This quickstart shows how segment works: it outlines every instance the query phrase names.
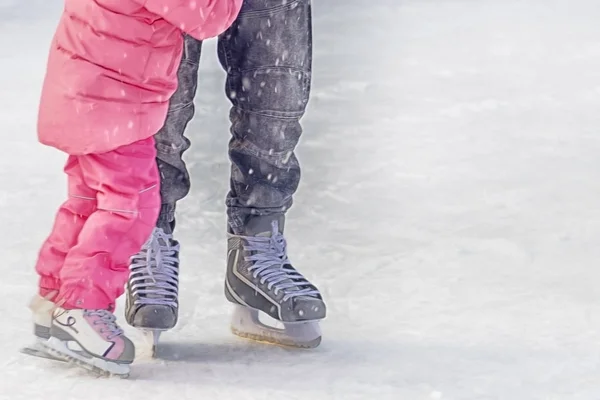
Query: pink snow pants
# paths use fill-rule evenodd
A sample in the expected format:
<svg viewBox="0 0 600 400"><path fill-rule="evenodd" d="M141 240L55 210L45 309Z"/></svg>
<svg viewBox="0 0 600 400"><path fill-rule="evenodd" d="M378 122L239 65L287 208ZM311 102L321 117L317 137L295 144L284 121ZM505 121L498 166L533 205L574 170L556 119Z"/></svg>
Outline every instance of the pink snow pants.
<svg viewBox="0 0 600 400"><path fill-rule="evenodd" d="M156 153L153 137L102 154L70 155L64 169L68 177L68 198L61 206L57 213L52 231L40 250L36 268L40 276L39 295L46 296L57 290L59 295L53 300L68 309L114 309L116 299L123 293L128 276L129 257L139 251L152 232L160 209L159 177L155 159Z"/></svg>

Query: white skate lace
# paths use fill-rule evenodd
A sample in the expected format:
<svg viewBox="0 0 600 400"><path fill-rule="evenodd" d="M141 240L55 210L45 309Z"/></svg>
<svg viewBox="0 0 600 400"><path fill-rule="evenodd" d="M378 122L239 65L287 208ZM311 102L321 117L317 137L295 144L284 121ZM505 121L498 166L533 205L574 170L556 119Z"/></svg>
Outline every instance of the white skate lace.
<svg viewBox="0 0 600 400"><path fill-rule="evenodd" d="M244 258L245 260L253 263L247 270L252 273L254 278L259 280L261 284L267 283L267 287L270 291L272 288L276 296L281 290L284 294L282 301L286 301L291 298L303 296L316 297L320 296L319 292L305 277L292 267L287 256L286 250L287 246L285 238L279 231L277 221L273 221L271 237L263 237L259 236L251 237L243 237L248 244L244 246L244 250L255 253Z"/></svg>
<svg viewBox="0 0 600 400"><path fill-rule="evenodd" d="M84 310L83 312L84 316L95 316L100 318L91 323L94 325L103 325L105 326L98 331L101 333L109 333L106 339L110 340L123 334L123 330L120 328L116 322L116 317L110 312L106 310Z"/></svg>
<svg viewBox="0 0 600 400"><path fill-rule="evenodd" d="M135 305L164 305L177 308L178 282L178 259L179 245L172 245L173 235L166 234L161 228L155 228L150 238L139 253L132 257L130 268L131 272L130 285Z"/></svg>

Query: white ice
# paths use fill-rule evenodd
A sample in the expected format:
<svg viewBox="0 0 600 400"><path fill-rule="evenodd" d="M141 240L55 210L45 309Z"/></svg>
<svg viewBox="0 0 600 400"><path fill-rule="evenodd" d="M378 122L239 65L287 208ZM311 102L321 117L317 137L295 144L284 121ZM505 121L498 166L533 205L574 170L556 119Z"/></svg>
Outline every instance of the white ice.
<svg viewBox="0 0 600 400"><path fill-rule="evenodd" d="M600 4L599 0L327 0L314 2L315 50L313 91L299 153L303 168L303 180L288 222L289 255L297 266L322 289L329 306L322 347L314 351L295 351L246 342L228 334L229 306L223 296L225 241L224 197L228 187L228 106L212 40L204 48L197 116L187 131L194 144L187 156L194 183L192 193L180 206L178 236L182 243L181 323L164 337L159 362L147 357L139 334L128 329L141 346L130 380L91 378L86 372L19 354L19 347L30 342L31 328L26 303L35 288L34 259L66 190L61 168L64 156L36 143L36 111L48 46L62 4L57 0L0 0L0 201L2 257L0 287L0 400L128 399L310 399L595 400L600 399Z"/></svg>

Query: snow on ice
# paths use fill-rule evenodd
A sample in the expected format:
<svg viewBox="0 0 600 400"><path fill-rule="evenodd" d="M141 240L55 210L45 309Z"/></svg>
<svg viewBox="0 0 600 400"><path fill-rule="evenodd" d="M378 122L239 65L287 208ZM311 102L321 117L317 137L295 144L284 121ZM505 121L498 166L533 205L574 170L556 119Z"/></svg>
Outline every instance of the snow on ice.
<svg viewBox="0 0 600 400"><path fill-rule="evenodd" d="M36 143L35 119L48 46L62 3L57 0L0 0L0 186L2 261L1 266L0 399L268 399L436 399L453 400L498 399L523 400L545 399L596 400L600 397L600 269L600 28L600 3L596 0L355 0L314 2L314 67L313 90L299 153L304 177L287 225L291 259L324 291L330 310L321 347L314 351L294 351L240 341L228 332L230 306L222 295L225 250L223 201L228 185L228 103L223 89L224 75L216 61L214 40L204 46L196 118L187 131L194 144L187 156L194 182L192 193L180 206L178 233L183 246L180 324L165 336L158 362L146 356L139 333L130 332L141 348L130 380L94 379L81 370L19 354L19 347L30 342L30 315L25 307L36 281L32 263L66 189L61 170L64 155Z"/></svg>

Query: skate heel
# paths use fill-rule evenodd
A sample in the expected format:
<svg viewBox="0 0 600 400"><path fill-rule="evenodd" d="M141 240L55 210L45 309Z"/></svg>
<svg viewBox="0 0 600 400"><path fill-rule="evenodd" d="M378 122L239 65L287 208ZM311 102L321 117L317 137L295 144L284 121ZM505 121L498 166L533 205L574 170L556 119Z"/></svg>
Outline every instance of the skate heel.
<svg viewBox="0 0 600 400"><path fill-rule="evenodd" d="M231 329L232 333L243 338L261 342L289 347L310 349L318 347L322 339L321 330L318 321L291 322L283 322L275 320L264 313L258 310L247 307L236 305L232 316Z"/></svg>
<svg viewBox="0 0 600 400"><path fill-rule="evenodd" d="M231 303L237 306L240 305L244 305L239 301L237 300L235 295L232 292L229 283L226 278L224 288L224 293L227 300Z"/></svg>
<svg viewBox="0 0 600 400"><path fill-rule="evenodd" d="M52 320L52 311L56 304L51 300L56 296L57 292L50 292L47 296L43 297L37 294L33 296L29 303L29 309L31 310L33 318L33 332L35 339L33 343L20 349L20 352L24 354L41 358L57 361L67 361L63 358L57 358L47 353L46 349L43 344L50 338L50 327Z"/></svg>

